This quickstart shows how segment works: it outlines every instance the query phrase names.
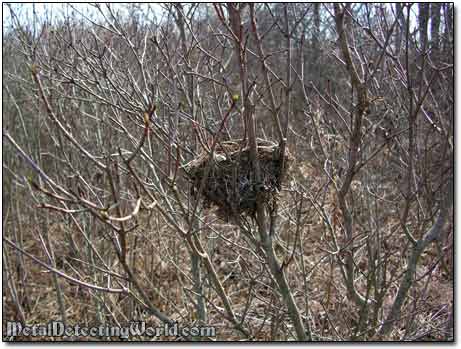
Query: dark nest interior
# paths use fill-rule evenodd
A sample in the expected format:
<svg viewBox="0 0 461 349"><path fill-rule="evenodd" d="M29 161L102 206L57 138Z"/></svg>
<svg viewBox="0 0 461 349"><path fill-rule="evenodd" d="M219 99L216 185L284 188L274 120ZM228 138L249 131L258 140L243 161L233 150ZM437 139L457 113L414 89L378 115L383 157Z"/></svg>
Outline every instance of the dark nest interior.
<svg viewBox="0 0 461 349"><path fill-rule="evenodd" d="M259 163L263 183L256 183L249 147L240 140L222 142L217 145L212 158L209 152L204 152L184 167L192 179L192 195L196 197L200 190L202 180L207 173L207 167L210 166L209 171L201 192L204 198L204 206L208 208L214 206L218 207L217 216L226 221L230 218L245 214L254 217L256 209L257 192L259 191L259 199L271 207L275 205L281 185L280 181L293 161L293 157L285 150L284 168L282 170L282 160L280 154L280 147L275 143L266 140L258 139L257 143Z"/></svg>

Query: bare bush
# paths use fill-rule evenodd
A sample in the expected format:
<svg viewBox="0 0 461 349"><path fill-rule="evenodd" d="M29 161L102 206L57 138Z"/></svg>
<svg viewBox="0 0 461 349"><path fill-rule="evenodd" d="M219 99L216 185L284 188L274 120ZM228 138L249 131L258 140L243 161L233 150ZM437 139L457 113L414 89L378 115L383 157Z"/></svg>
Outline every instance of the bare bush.
<svg viewBox="0 0 461 349"><path fill-rule="evenodd" d="M3 119L3 260L5 320L30 325L59 320L66 324L123 324L135 320L182 326L216 326L216 336L182 335L182 340L453 340L453 111L453 9L451 4L178 4L60 5L57 16L49 8L41 14L34 5L5 4L9 25L4 24ZM171 340L170 336L140 336L131 340ZM109 335L101 340L120 340Z"/></svg>

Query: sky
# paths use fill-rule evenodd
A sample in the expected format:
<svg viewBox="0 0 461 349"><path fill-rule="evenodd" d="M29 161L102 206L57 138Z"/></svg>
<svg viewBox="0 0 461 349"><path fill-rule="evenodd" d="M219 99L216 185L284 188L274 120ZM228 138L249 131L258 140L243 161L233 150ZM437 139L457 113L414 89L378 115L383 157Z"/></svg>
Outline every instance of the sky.
<svg viewBox="0 0 461 349"><path fill-rule="evenodd" d="M13 3L8 6L7 4L3 3L2 8L3 31L10 29L12 24L12 18L9 6L11 6L11 8L22 23L26 23L33 24L34 12L37 16L37 18L50 20L52 22L67 16L81 18L85 16L93 20L101 19L102 17L99 11L94 5L87 3ZM161 17L162 13L161 5L157 3L142 3L136 5L140 8L142 14L150 18L157 17ZM111 8L123 15L128 15L127 3L112 3ZM101 8L106 12L105 3L100 3Z"/></svg>

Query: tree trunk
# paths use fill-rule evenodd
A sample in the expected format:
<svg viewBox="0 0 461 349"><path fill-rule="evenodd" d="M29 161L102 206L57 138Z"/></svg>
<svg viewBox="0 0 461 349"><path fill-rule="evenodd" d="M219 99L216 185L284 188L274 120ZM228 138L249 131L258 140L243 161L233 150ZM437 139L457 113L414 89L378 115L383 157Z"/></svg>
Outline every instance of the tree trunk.
<svg viewBox="0 0 461 349"><path fill-rule="evenodd" d="M437 53L439 50L439 43L440 37L439 33L440 27L440 16L441 4L437 3L432 3L431 6L431 24L430 28L431 34L431 48L432 46L433 53Z"/></svg>
<svg viewBox="0 0 461 349"><path fill-rule="evenodd" d="M424 53L427 47L428 37L427 33L429 16L429 4L427 3L420 3L418 6L419 11L418 16L419 36L420 34L421 49Z"/></svg>
<svg viewBox="0 0 461 349"><path fill-rule="evenodd" d="M396 49L396 55L398 56L400 53L402 43L403 35L404 31L405 33L405 18L403 10L402 3L397 3L395 4L396 8L396 14L398 22L397 28L396 31L396 39L395 43Z"/></svg>

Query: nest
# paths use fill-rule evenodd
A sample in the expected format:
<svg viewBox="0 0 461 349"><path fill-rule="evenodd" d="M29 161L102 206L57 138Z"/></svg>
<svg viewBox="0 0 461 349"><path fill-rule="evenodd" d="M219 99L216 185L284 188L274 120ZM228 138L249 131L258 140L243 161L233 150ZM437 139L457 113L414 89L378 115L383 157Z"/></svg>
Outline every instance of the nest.
<svg viewBox="0 0 461 349"><path fill-rule="evenodd" d="M259 163L262 179L260 183L256 183L249 147L240 140L223 142L217 145L212 159L209 152L204 152L186 166L186 170L193 182L191 190L192 195L196 197L200 189L202 180L207 173L207 167L210 166L209 171L202 190L202 194L204 198L204 206L208 208L214 206L218 206L217 215L227 222L230 218L245 214L254 217L256 210L256 201L260 200L272 207L276 204L277 195L281 187L281 179L293 161L293 157L286 150L283 168L280 153L280 147L276 144L269 141L258 139L257 144Z"/></svg>

